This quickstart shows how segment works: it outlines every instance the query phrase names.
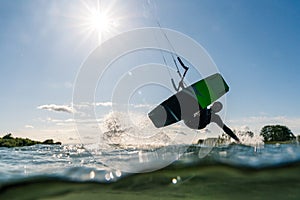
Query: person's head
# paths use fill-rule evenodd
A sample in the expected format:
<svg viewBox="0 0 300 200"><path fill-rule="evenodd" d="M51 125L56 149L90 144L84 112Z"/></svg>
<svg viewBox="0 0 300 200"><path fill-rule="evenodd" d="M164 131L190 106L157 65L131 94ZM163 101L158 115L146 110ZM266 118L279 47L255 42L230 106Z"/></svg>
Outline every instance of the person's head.
<svg viewBox="0 0 300 200"><path fill-rule="evenodd" d="M216 102L211 106L211 110L215 113L216 113L222 110L223 106L222 103L218 102Z"/></svg>

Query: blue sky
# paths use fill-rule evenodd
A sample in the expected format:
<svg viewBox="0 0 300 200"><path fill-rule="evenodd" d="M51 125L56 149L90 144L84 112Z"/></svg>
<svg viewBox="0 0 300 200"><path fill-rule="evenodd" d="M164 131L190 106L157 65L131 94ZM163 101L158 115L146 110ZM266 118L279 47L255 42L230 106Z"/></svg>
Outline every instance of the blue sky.
<svg viewBox="0 0 300 200"><path fill-rule="evenodd" d="M162 26L184 33L198 42L207 50L230 86L230 91L227 96L227 105L226 120L232 127L247 126L257 131L266 123L279 123L288 125L295 134L300 133L300 106L298 102L300 98L299 87L300 81L298 77L300 73L300 1L293 1L259 0L255 1L239 0L209 0L201 1L195 0L183 1L175 0L153 1L140 1L136 0L122 1L107 1L101 0L102 10L108 9L117 25L113 30L103 33L102 40L108 39L114 35L131 29L157 25L155 19L157 18ZM17 135L36 138L42 138L53 137L63 141L73 129L70 124L66 125L66 121L71 121L72 115L67 112L53 112L37 108L44 105L70 106L72 101L72 87L79 69L81 65L90 53L99 43L97 32L93 32L89 35L82 23L81 18L86 12L86 4L90 8L97 5L97 1L66 1L62 0L42 1L29 0L25 1L1 0L0 5L0 106L1 110L0 119L0 134L11 132Z"/></svg>

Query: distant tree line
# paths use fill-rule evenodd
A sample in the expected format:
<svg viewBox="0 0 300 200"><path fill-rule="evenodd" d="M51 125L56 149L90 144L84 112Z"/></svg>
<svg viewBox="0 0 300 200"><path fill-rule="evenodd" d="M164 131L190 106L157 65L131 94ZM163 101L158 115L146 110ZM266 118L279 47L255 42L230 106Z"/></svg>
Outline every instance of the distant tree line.
<svg viewBox="0 0 300 200"><path fill-rule="evenodd" d="M261 129L260 134L263 138L264 143L268 143L285 142L296 142L296 141L300 142L300 135L296 137L288 127L281 125L266 125ZM218 142L219 144L223 144L227 142L230 142L230 137L227 135L223 133L220 137L219 135ZM253 132L248 130L248 131L245 132L233 130L239 136L246 136L253 137L254 135L254 133Z"/></svg>
<svg viewBox="0 0 300 200"><path fill-rule="evenodd" d="M59 145L62 143L60 142L55 142L51 139L48 139L42 142L38 141L36 141L26 138L17 138L19 137L14 138L10 132L1 138L0 136L0 147L16 147L29 146L39 144L52 145L54 144Z"/></svg>
<svg viewBox="0 0 300 200"><path fill-rule="evenodd" d="M278 142L291 141L295 141L296 139L295 135L294 135L288 127L280 125L265 125L261 130L260 135L263 136L264 140L265 143L272 142Z"/></svg>

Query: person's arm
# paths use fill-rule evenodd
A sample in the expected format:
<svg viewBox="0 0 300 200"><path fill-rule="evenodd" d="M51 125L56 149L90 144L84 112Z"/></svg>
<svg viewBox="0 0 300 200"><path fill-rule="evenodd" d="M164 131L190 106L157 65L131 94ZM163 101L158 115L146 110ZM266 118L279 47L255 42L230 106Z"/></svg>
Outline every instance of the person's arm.
<svg viewBox="0 0 300 200"><path fill-rule="evenodd" d="M174 88L177 92L181 89L179 88L183 89L185 88L184 83L184 79L187 72L189 68L190 67L185 66L183 62L180 58L181 57L177 57L178 60L181 65L185 70L183 76L181 76L181 73L180 73L178 68L177 67L179 75L181 78L181 79L178 84L178 86L177 88L173 78L171 78L172 84ZM176 61L174 59L174 61L176 65Z"/></svg>
<svg viewBox="0 0 300 200"><path fill-rule="evenodd" d="M178 86L178 88L177 88L173 78L171 78L171 80L173 87L176 91L177 92L178 92L180 88L180 83Z"/></svg>
<svg viewBox="0 0 300 200"><path fill-rule="evenodd" d="M211 116L211 122L212 122L216 123L219 127L223 129L225 133L235 140L236 142L240 143L240 142L239 138L235 135L231 129L223 123L219 115L218 115L214 113L212 113Z"/></svg>
<svg viewBox="0 0 300 200"><path fill-rule="evenodd" d="M184 69L185 71L182 77L182 81L183 80L189 68L190 67L185 66L183 62L180 58L181 57L177 57L177 59L181 65Z"/></svg>
<svg viewBox="0 0 300 200"><path fill-rule="evenodd" d="M178 86L177 88L173 78L171 78L171 81L174 89L178 92L180 89L180 88L183 89L185 88L183 81L183 77L181 80L178 84Z"/></svg>

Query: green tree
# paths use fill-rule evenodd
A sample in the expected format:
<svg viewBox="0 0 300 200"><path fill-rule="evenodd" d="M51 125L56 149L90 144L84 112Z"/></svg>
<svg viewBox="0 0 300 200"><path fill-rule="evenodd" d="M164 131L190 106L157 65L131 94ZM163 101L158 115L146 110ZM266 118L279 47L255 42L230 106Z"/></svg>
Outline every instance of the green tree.
<svg viewBox="0 0 300 200"><path fill-rule="evenodd" d="M287 126L277 125L268 125L263 127L260 133L261 137L262 135L264 139L264 142L281 141L288 141L293 140L296 138L289 128L285 127Z"/></svg>
<svg viewBox="0 0 300 200"><path fill-rule="evenodd" d="M12 134L10 133L8 134L7 134L2 138L5 139L12 139Z"/></svg>

